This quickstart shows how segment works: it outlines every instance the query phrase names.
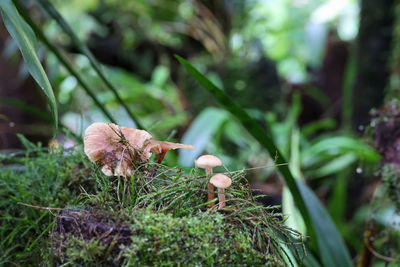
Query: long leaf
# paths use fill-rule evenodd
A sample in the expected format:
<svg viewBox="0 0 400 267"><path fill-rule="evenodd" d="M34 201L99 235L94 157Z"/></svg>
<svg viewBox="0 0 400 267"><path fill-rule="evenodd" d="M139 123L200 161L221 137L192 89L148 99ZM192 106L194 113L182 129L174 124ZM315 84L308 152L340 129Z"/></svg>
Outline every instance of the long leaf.
<svg viewBox="0 0 400 267"><path fill-rule="evenodd" d="M62 29L71 39L73 43L79 50L83 54L88 58L91 65L95 71L104 83L109 89L113 93L117 100L125 110L129 116L136 124L140 129L144 129L143 125L140 122L130 110L126 104L122 99L118 93L117 89L113 86L105 76L99 64L93 55L85 44L79 40L79 39L65 20L61 15L48 0L37 0L40 6L46 11L49 16L53 18Z"/></svg>
<svg viewBox="0 0 400 267"><path fill-rule="evenodd" d="M84 81L78 71L76 71L72 65L68 61L66 57L61 54L58 50L47 38L42 31L36 24L29 16L22 6L16 0L15 4L19 11L21 15L25 20L31 27L38 37L49 50L53 52L63 66L69 71L71 75L75 77L84 90L91 98L95 104L102 112L111 122L116 123L115 119L107 109L98 99L94 92L90 88L88 84Z"/></svg>
<svg viewBox="0 0 400 267"><path fill-rule="evenodd" d="M328 214L312 191L307 188L302 182L295 180L286 163L287 162L273 142L257 122L250 117L246 111L245 111L223 91L217 87L183 58L176 56L178 60L195 79L206 89L210 92L223 107L234 115L249 132L269 153L275 160L278 165L278 168L285 182L293 196L294 200L302 215L306 224L314 250L316 251L324 265L329 266L352 266L349 254L338 232ZM336 265L336 261L340 261L341 265ZM320 218L324 219L322 224Z"/></svg>
<svg viewBox="0 0 400 267"><path fill-rule="evenodd" d="M26 22L22 19L12 1L10 0L0 0L0 9L4 23L8 31L17 44L20 50L29 71L32 76L41 88L49 101L55 125L57 128L58 122L57 104L52 87L43 68L37 55L37 45L36 38L32 30Z"/></svg>
<svg viewBox="0 0 400 267"><path fill-rule="evenodd" d="M339 232L333 223L330 217L315 195L305 184L300 181L296 181L303 197L303 198L307 199L306 204L315 228L320 230L316 230L318 246L320 247L320 256L322 259L325 266L353 266L348 252Z"/></svg>

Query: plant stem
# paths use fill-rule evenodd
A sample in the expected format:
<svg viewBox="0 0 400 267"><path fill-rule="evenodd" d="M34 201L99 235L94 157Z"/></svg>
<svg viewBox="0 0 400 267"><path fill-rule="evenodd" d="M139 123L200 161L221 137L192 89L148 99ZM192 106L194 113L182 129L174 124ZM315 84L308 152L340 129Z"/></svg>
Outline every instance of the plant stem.
<svg viewBox="0 0 400 267"><path fill-rule="evenodd" d="M208 193L208 197L207 202L211 201L215 198L214 189L214 185L209 182L208 181L207 187ZM206 171L206 175L208 179L210 179L212 175L212 168L207 168ZM212 203L206 206L209 208L211 208L215 205Z"/></svg>

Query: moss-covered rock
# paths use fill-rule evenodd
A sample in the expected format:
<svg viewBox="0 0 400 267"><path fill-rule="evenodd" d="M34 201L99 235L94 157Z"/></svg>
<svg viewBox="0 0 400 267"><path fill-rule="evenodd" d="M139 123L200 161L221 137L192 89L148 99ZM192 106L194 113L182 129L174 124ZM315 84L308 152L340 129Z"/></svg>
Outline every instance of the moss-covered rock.
<svg viewBox="0 0 400 267"><path fill-rule="evenodd" d="M129 223L131 231L131 243L119 245L116 241L114 245L120 247L116 250L110 249L110 244L107 245L99 239L85 240L69 233L63 239L67 242L62 244L57 244L66 247L61 255L64 263L77 264L88 266L110 265L139 266L239 266L254 266L270 264L274 266L282 265L278 259L270 255L262 253L253 248L251 238L234 227L230 227L224 223L224 217L220 214L202 213L188 217L175 218L170 214L159 213L143 210L134 213Z"/></svg>

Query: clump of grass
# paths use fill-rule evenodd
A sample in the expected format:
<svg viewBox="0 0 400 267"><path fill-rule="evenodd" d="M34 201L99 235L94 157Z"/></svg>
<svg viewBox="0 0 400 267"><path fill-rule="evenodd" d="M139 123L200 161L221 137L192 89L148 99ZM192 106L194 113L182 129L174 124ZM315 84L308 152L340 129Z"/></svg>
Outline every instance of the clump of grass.
<svg viewBox="0 0 400 267"><path fill-rule="evenodd" d="M226 173L232 178L232 186L225 190L227 206L223 209L207 208L207 179L196 169L192 169L187 173L180 169L151 163L142 163L131 177L105 177L96 165L89 163L80 150L47 153L36 147L34 158L31 151L23 157L3 157L2 161L16 164L24 170L20 173L11 167L0 175L0 196L8 198L1 204L6 210L6 217L2 221L0 232L2 236L2 249L8 253L2 257L3 262L62 264L66 263L96 266L113 264L132 265L167 265L180 264L184 266L191 265L256 265L269 264L273 266L289 264L293 256L299 260L303 254L301 235L283 225L284 215L273 213L274 207L264 207L258 204L251 191L243 172ZM17 201L39 206L66 207L57 216L48 212L17 206ZM17 227L9 226L14 221Z"/></svg>
<svg viewBox="0 0 400 267"><path fill-rule="evenodd" d="M26 140L22 139L26 146L27 150L14 152L10 154L0 154L0 208L1 212L0 219L0 261L0 265L9 265L11 261L24 266L28 264L38 265L40 261L41 250L47 246L48 234L54 221L54 217L50 212L21 206L18 202L26 203L39 206L62 207L75 204L80 193L80 186L95 188L96 181L90 175L92 166L87 161L84 154L79 151L52 151L43 148L39 145L35 145Z"/></svg>

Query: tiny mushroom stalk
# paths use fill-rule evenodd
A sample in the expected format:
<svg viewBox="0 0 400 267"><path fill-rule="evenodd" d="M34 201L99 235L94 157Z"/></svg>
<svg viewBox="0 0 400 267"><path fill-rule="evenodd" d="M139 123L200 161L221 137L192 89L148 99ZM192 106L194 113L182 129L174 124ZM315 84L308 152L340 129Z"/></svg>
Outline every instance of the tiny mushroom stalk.
<svg viewBox="0 0 400 267"><path fill-rule="evenodd" d="M214 185L214 186L218 188L219 209L220 209L224 208L226 204L225 202L225 198L224 189L230 186L232 182L232 180L227 176L223 174L216 174L210 179L210 183Z"/></svg>
<svg viewBox="0 0 400 267"><path fill-rule="evenodd" d="M217 166L221 166L222 164L221 160L217 157L212 155L204 155L199 157L196 161L196 165L200 168L205 169L207 177L210 177L213 173L213 168ZM215 196L214 193L214 187L213 185L210 181L207 185L208 193L208 202L213 200ZM208 207L212 207L214 205L209 203Z"/></svg>

